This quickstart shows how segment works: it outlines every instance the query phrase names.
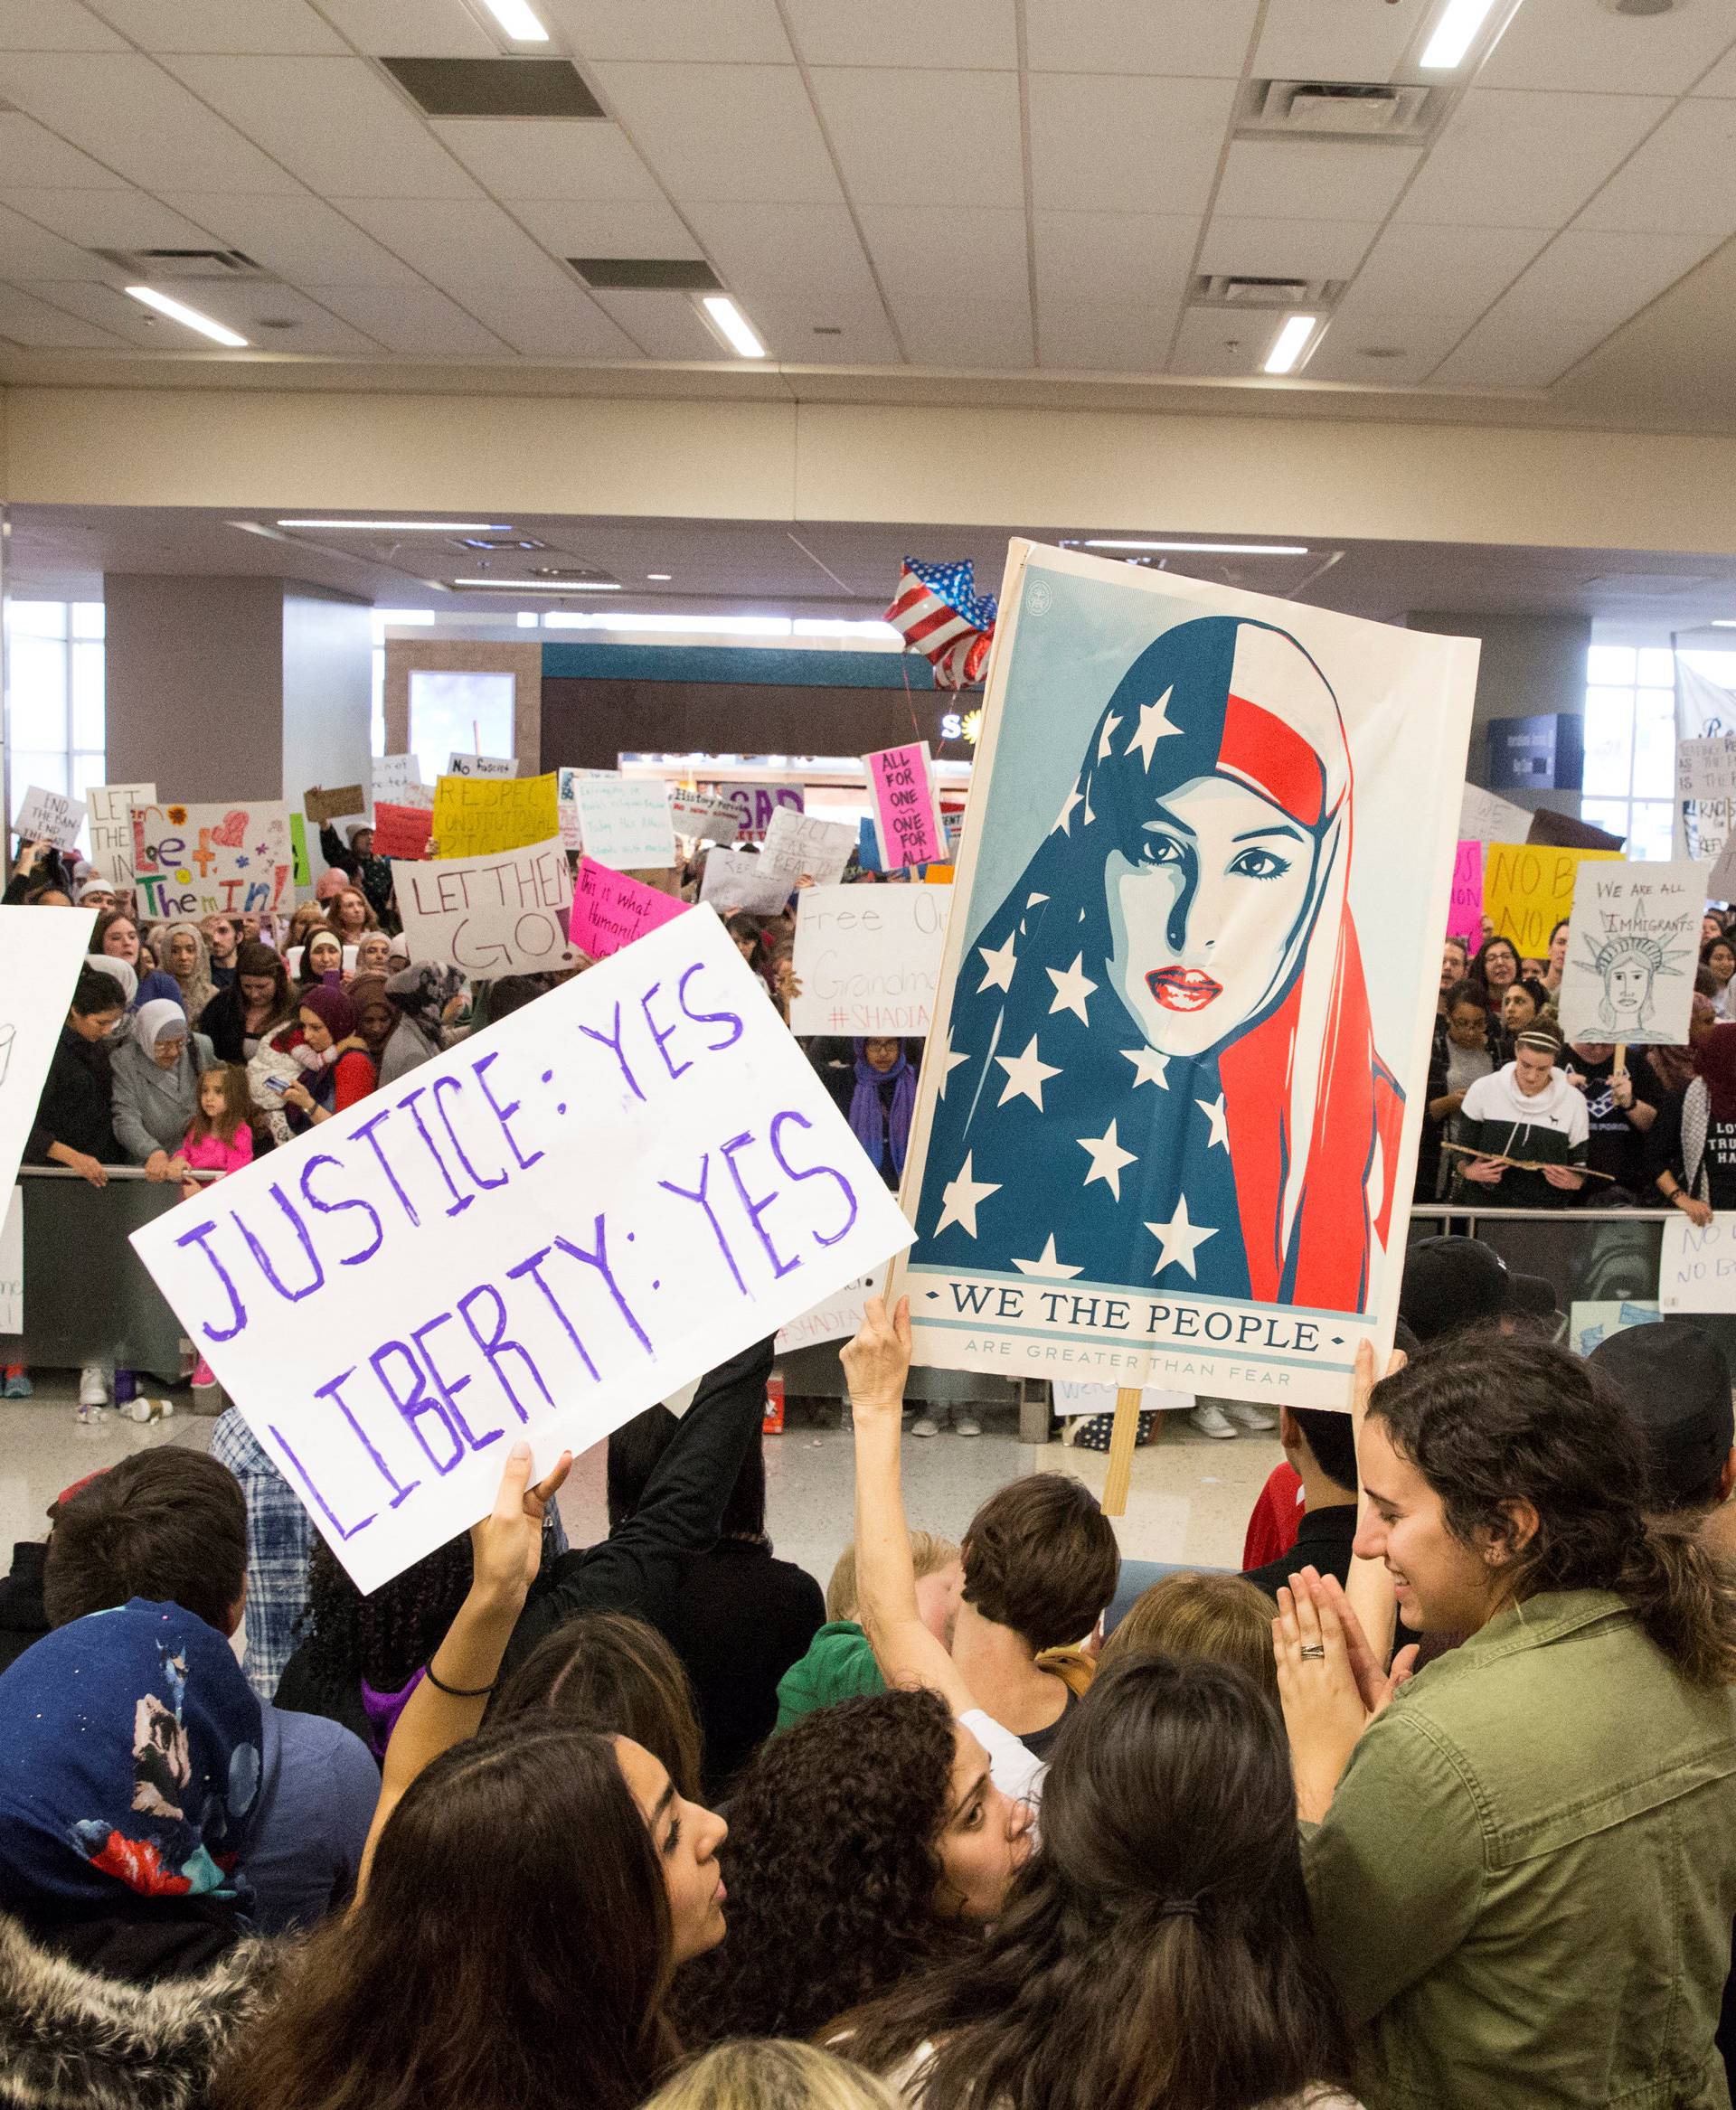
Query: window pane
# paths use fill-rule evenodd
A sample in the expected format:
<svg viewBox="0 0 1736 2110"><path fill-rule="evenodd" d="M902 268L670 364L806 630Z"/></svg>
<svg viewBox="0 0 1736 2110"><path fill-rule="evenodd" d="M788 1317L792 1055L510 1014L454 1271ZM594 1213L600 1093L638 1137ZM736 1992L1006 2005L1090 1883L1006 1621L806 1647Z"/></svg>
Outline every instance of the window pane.
<svg viewBox="0 0 1736 2110"><path fill-rule="evenodd" d="M1580 813L1583 820L1617 836L1625 838L1628 831L1628 809L1626 802L1585 797L1581 802Z"/></svg>
<svg viewBox="0 0 1736 2110"><path fill-rule="evenodd" d="M104 603L99 602L77 602L71 605L71 633L74 637L100 640L105 636L106 612Z"/></svg>
<svg viewBox="0 0 1736 2110"><path fill-rule="evenodd" d="M1588 795L1624 796L1628 793L1633 744L1634 692L1630 689L1597 686L1587 689L1584 731L1585 749L1583 789Z"/></svg>
<svg viewBox="0 0 1736 2110"><path fill-rule="evenodd" d="M1672 855L1672 830L1673 810L1670 803L1637 801L1633 806L1633 831L1628 846L1629 857L1666 862Z"/></svg>
<svg viewBox="0 0 1736 2110"><path fill-rule="evenodd" d="M1636 679L1636 653L1630 648L1592 645L1588 652L1588 683L1599 684L1631 686Z"/></svg>
<svg viewBox="0 0 1736 2110"><path fill-rule="evenodd" d="M1642 649L1637 653L1637 680L1640 684L1673 687L1675 679L1674 655L1669 648Z"/></svg>
<svg viewBox="0 0 1736 2110"><path fill-rule="evenodd" d="M86 799L90 787L106 783L106 751L75 753L72 758L72 795L81 799Z"/></svg>
<svg viewBox="0 0 1736 2110"><path fill-rule="evenodd" d="M6 621L8 629L15 634L46 637L64 637L66 634L67 605L60 602L13 599L6 604Z"/></svg>
<svg viewBox="0 0 1736 2110"><path fill-rule="evenodd" d="M1675 790L1675 737L1674 692L1668 689L1642 689L1637 692L1637 728L1633 792L1637 798L1670 799Z"/></svg>
<svg viewBox="0 0 1736 2110"><path fill-rule="evenodd" d="M15 749L10 756L10 777L14 811L21 805L31 786L64 794L68 791L68 758L64 749L47 750Z"/></svg>
<svg viewBox="0 0 1736 2110"><path fill-rule="evenodd" d="M511 674L422 671L410 674L410 750L419 757L424 783L436 782L451 751L473 752L502 758L514 754L514 718L515 679Z"/></svg>
<svg viewBox="0 0 1736 2110"><path fill-rule="evenodd" d="M99 642L81 642L72 645L71 745L78 749L98 749L106 746L105 696L105 645Z"/></svg>
<svg viewBox="0 0 1736 2110"><path fill-rule="evenodd" d="M10 735L12 745L27 748L64 748L66 744L65 645L28 632L8 639L8 676L10 694Z"/></svg>

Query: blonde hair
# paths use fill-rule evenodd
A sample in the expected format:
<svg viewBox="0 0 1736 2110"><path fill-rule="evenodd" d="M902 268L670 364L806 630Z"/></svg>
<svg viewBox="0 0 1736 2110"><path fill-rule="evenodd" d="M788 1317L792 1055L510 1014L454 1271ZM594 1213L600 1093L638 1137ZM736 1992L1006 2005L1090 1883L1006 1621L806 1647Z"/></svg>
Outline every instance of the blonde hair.
<svg viewBox="0 0 1736 2110"><path fill-rule="evenodd" d="M1271 1635L1276 1606L1261 1590L1241 1576L1184 1572L1163 1577L1141 1594L1104 1644L1098 1661L1100 1673L1127 1652L1155 1649L1174 1658L1196 1658L1228 1665L1246 1672L1272 1701L1278 1699Z"/></svg>
<svg viewBox="0 0 1736 2110"><path fill-rule="evenodd" d="M856 1550L854 1541L840 1553L826 1591L826 1608L828 1623L854 1619L858 1611L859 1595L856 1571ZM954 1541L927 1531L910 1530L908 1535L916 1580L938 1574L962 1559L961 1550Z"/></svg>
<svg viewBox="0 0 1736 2110"><path fill-rule="evenodd" d="M648 2100L643 2110L902 2110L902 2098L884 2081L815 2046L789 2039L741 2039L720 2044L682 2068Z"/></svg>

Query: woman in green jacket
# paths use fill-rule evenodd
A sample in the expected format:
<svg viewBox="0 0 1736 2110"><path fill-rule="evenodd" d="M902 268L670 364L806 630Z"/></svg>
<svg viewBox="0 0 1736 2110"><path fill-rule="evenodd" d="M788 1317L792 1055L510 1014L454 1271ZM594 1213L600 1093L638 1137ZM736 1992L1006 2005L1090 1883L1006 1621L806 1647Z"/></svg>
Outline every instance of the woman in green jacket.
<svg viewBox="0 0 1736 2110"><path fill-rule="evenodd" d="M1686 1531L1646 1520L1639 1433L1577 1359L1548 1345L1464 1337L1441 1343L1374 1388L1358 1446L1365 1506L1354 1550L1386 1567L1406 1628L1469 1637L1410 1679L1407 1649L1391 1680L1379 1670L1337 1585L1305 1569L1280 1596L1274 1641L1305 1833L1304 1866L1320 1938L1363 2047L1363 2092L1372 2110L1476 2105L1478 2110L1724 2110L1731 2099L1714 2046L1736 1893L1736 1577Z"/></svg>

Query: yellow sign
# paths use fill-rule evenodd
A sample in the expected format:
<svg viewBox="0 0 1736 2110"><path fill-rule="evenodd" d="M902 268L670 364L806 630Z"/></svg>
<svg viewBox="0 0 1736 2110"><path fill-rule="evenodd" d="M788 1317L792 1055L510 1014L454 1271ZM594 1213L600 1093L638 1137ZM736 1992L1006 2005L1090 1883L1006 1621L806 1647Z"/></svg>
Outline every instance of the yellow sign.
<svg viewBox="0 0 1736 2110"><path fill-rule="evenodd" d="M1483 908L1495 935L1510 939L1523 958L1546 958L1553 928L1571 918L1576 872L1586 860L1609 861L1618 857L1619 852L1538 845L1490 844L1486 851Z"/></svg>
<svg viewBox="0 0 1736 2110"><path fill-rule="evenodd" d="M534 846L560 834L557 777L552 773L530 778L476 777L441 775L435 794L431 834L439 859L486 855Z"/></svg>

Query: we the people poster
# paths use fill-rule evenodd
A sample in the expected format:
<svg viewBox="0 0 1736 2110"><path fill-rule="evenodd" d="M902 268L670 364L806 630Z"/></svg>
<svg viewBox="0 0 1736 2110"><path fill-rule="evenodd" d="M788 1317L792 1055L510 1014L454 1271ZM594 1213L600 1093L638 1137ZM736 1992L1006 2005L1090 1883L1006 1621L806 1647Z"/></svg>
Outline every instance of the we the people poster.
<svg viewBox="0 0 1736 2110"><path fill-rule="evenodd" d="M1012 546L938 1008L923 1069L903 1195L918 1237L901 1270L921 1363L1343 1408L1358 1339L1390 1344L1448 910L1477 645L1018 542Z"/></svg>

